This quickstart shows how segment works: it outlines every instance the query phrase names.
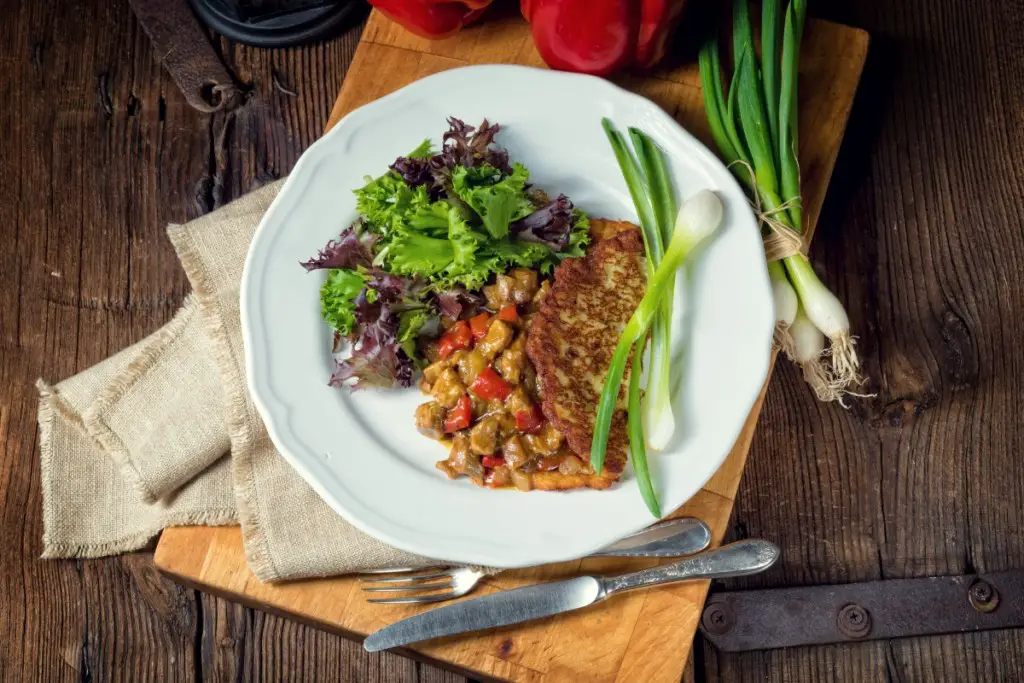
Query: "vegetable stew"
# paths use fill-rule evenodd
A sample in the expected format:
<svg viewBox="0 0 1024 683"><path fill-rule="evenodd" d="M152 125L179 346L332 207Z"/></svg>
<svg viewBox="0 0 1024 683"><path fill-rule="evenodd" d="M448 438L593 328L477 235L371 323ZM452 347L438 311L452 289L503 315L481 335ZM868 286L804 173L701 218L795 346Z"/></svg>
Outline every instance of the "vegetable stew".
<svg viewBox="0 0 1024 683"><path fill-rule="evenodd" d="M537 271L521 268L497 276L493 284L483 288L487 309L465 320L448 321L443 335L428 353L434 361L424 369L420 389L432 399L416 408L416 426L423 435L451 444L448 457L436 466L452 479L465 475L478 485L494 488L513 487L520 490L564 488L565 478L594 475L593 468L569 449L562 434L542 415L534 370L525 352L530 320L549 288L549 281L540 282Z"/></svg>

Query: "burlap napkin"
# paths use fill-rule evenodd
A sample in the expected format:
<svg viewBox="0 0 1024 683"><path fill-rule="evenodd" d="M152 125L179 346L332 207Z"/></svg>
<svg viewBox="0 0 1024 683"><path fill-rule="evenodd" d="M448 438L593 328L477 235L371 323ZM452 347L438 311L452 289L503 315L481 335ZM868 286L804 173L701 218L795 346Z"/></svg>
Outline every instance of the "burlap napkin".
<svg viewBox="0 0 1024 683"><path fill-rule="evenodd" d="M120 553L141 548L165 527L179 525L241 523L248 565L261 581L331 575L391 566L429 564L427 559L392 548L360 532L334 513L276 452L247 391L239 310L239 287L245 257L258 222L281 187L281 181L262 188L200 219L167 230L194 290L173 320L148 338L92 368L52 387L40 380L41 461L44 507L44 557L92 557Z"/></svg>

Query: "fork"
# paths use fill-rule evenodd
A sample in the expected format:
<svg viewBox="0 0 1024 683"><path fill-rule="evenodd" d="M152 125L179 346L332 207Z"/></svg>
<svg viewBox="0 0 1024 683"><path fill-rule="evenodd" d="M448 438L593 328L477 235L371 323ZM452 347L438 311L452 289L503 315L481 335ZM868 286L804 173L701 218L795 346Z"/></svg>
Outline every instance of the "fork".
<svg viewBox="0 0 1024 683"><path fill-rule="evenodd" d="M362 591L374 593L418 593L418 595L392 598L370 598L367 602L381 604L416 604L440 602L464 596L474 589L487 572L466 566L454 567L441 565L433 567L399 567L365 571L366 576L360 579ZM684 556L704 550L710 542L710 530L703 521L693 518L680 518L655 525L635 533L589 556L598 557L659 558Z"/></svg>

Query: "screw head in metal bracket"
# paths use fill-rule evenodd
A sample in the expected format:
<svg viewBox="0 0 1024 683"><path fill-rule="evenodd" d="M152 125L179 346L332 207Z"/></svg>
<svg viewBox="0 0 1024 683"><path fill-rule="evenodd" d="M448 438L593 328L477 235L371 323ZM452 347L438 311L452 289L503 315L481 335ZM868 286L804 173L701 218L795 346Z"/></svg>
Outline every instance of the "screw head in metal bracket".
<svg viewBox="0 0 1024 683"><path fill-rule="evenodd" d="M869 612L858 604L850 603L841 608L837 616L837 626L840 632L844 637L855 640L863 639L869 634L872 626L871 619Z"/></svg>
<svg viewBox="0 0 1024 683"><path fill-rule="evenodd" d="M723 635L731 630L735 624L735 616L729 606L725 602L711 603L706 607L702 616L702 626L710 633L718 635Z"/></svg>
<svg viewBox="0 0 1024 683"><path fill-rule="evenodd" d="M968 599L971 605L976 611L988 613L993 611L999 606L999 597L998 593L992 585L986 581L980 579L972 584L968 592Z"/></svg>

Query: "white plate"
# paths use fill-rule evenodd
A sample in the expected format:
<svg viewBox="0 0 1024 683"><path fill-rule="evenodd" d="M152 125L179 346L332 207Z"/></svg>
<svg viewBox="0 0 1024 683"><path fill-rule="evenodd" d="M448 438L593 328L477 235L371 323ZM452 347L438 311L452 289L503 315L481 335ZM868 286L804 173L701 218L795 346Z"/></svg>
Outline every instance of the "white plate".
<svg viewBox="0 0 1024 683"><path fill-rule="evenodd" d="M329 328L320 320L318 291L325 274L305 272L300 264L357 218L353 191L429 136L438 146L449 115L476 126L484 117L503 126L498 141L532 172L531 181L551 193L563 192L591 216L636 220L634 208L599 121L606 115L621 129L638 125L666 150L678 193L685 198L705 187L717 191L726 208L721 232L680 281L673 341L681 383L674 395L678 432L669 450L651 455L656 490L667 513L694 495L720 466L737 437L767 374L774 317L761 237L741 189L715 156L653 103L598 78L513 66L474 66L432 75L351 113L304 153L259 227L246 262L240 295L249 388L276 448L333 509L358 528L400 549L443 560L506 567L526 566L581 557L652 522L631 473L609 491L531 492L481 489L466 480L449 481L433 464L446 456L444 447L416 433L413 409L425 399L418 390L350 392L326 386L332 367Z"/></svg>

